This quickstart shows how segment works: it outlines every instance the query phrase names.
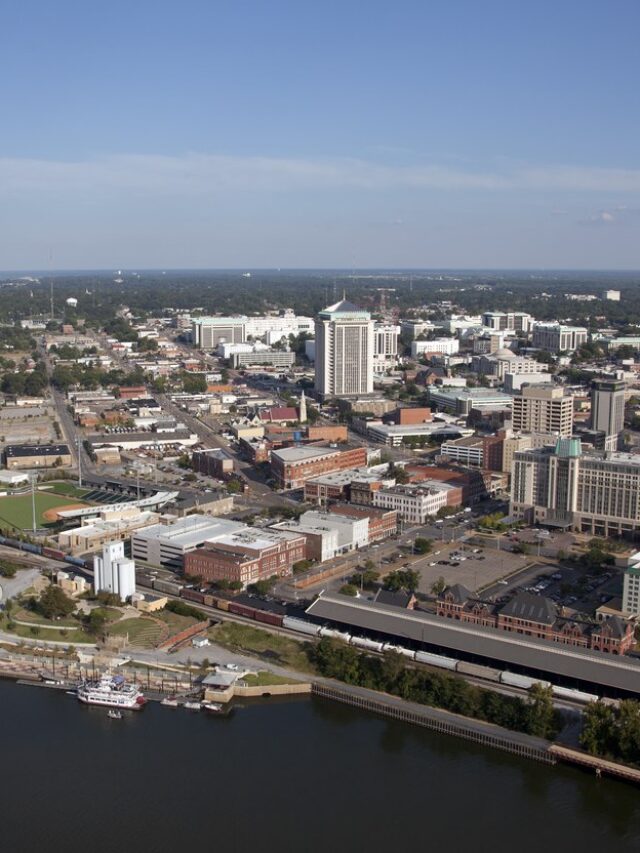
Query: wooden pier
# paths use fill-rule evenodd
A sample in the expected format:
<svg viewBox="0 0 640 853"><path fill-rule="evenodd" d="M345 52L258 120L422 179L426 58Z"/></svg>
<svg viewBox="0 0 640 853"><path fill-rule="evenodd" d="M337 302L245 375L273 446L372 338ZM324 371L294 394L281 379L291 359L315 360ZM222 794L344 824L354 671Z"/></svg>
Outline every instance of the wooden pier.
<svg viewBox="0 0 640 853"><path fill-rule="evenodd" d="M362 688L340 689L320 683L314 683L312 691L313 695L347 704L380 715L426 728L440 733L457 737L485 746L551 765L556 764L557 758L550 750L551 743L543 739L534 737L517 732L512 732L489 723L464 717L439 709L408 702L385 694L373 694Z"/></svg>

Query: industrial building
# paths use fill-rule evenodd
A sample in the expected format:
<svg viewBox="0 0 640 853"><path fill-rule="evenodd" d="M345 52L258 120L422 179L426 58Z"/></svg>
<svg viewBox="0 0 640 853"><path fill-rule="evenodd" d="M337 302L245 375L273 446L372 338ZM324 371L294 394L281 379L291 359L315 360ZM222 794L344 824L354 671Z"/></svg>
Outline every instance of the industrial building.
<svg viewBox="0 0 640 853"><path fill-rule="evenodd" d="M136 592L135 575L135 560L125 557L123 542L112 542L104 545L101 557L95 554L93 562L94 574L94 588L95 594L104 591L119 597L122 602L127 601Z"/></svg>
<svg viewBox="0 0 640 853"><path fill-rule="evenodd" d="M18 469L47 468L69 466L73 462L68 446L64 444L30 445L25 444L23 445L7 445L4 450L4 459L7 470Z"/></svg>

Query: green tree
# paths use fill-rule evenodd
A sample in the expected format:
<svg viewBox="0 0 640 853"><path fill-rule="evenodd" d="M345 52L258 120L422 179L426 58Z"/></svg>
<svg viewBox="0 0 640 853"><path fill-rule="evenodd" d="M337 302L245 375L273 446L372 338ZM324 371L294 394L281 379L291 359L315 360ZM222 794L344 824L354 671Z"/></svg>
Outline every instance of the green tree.
<svg viewBox="0 0 640 853"><path fill-rule="evenodd" d="M348 596L355 597L358 595L358 590L356 586L351 583L348 583L341 586L339 590L340 594Z"/></svg>
<svg viewBox="0 0 640 853"><path fill-rule="evenodd" d="M75 611L76 607L75 603L66 595L60 587L50 585L42 594L39 599L35 604L35 610L47 619L65 618Z"/></svg>
<svg viewBox="0 0 640 853"><path fill-rule="evenodd" d="M421 554L425 554L429 553L432 549L432 542L430 539L423 537L416 537L414 543L414 547L417 553Z"/></svg>
<svg viewBox="0 0 640 853"><path fill-rule="evenodd" d="M444 577L440 576L437 581L432 584L431 589L432 594L439 595L443 592L446 587L446 583Z"/></svg>

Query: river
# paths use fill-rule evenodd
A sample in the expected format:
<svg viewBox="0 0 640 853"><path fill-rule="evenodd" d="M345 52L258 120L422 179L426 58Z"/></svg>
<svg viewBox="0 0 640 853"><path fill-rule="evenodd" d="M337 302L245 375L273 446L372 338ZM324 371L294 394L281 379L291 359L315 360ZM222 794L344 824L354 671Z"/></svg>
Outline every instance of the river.
<svg viewBox="0 0 640 853"><path fill-rule="evenodd" d="M428 850L539 853L550 849L583 853L640 851L640 794L635 788L563 767L544 766L317 699L263 700L238 708L228 719L151 704L142 712L114 722L103 709L86 708L62 692L0 682L0 730L2 734L0 814L1 849L15 853L48 850L69 853L174 853L187 850L236 851L381 851Z"/></svg>

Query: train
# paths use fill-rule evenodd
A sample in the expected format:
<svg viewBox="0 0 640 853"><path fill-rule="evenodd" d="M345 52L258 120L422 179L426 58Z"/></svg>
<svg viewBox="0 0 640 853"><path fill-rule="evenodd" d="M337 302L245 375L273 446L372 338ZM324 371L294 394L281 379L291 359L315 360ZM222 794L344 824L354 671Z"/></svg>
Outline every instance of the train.
<svg viewBox="0 0 640 853"><path fill-rule="evenodd" d="M528 690L536 684L551 688L554 697L582 704L599 701L601 697L585 691L555 685L543 679L527 676L426 651L415 651L392 643L379 641L325 626L321 626L304 619L288 615L284 607L269 609L264 606L253 606L252 599L238 600L221 595L189 588L181 584L161 579L153 579L150 586L155 591L180 597L186 601L210 607L267 625L288 630L311 637L336 639L363 650L379 653L394 652L418 663L503 685ZM92 570L92 564L84 559L67 555L60 550L7 537L0 535L0 544L60 561L83 570ZM616 700L604 699L607 704L618 704Z"/></svg>

